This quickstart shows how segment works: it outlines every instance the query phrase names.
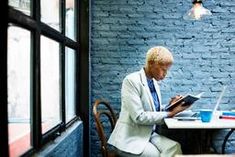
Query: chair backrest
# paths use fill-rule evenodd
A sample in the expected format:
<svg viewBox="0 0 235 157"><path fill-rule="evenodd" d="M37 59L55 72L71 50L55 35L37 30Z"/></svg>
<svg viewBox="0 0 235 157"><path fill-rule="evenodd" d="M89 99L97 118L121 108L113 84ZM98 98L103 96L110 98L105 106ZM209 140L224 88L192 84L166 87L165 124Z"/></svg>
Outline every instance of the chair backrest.
<svg viewBox="0 0 235 157"><path fill-rule="evenodd" d="M101 117L106 116L108 119L111 126L111 130L112 132L114 128L117 120L117 118L113 110L108 102L103 100L96 100L93 106L93 113L95 121L97 131L99 138L101 142L101 149L103 157L106 157L110 155L108 155L107 142L108 138L106 134L105 133L105 129L106 125L103 124L101 120ZM102 108L101 106L102 104Z"/></svg>

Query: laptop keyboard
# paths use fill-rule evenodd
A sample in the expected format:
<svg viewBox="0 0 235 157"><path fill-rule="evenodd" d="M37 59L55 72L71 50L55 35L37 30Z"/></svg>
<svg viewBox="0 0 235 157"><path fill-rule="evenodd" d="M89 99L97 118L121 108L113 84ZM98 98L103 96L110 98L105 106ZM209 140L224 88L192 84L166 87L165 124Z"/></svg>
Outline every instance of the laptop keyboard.
<svg viewBox="0 0 235 157"><path fill-rule="evenodd" d="M192 113L188 112L190 113L182 113L175 116L174 118L180 121L190 121L199 120L200 118L200 113L198 112L190 112Z"/></svg>
<svg viewBox="0 0 235 157"><path fill-rule="evenodd" d="M192 117L199 117L201 115L197 112L195 112L195 113L190 116Z"/></svg>

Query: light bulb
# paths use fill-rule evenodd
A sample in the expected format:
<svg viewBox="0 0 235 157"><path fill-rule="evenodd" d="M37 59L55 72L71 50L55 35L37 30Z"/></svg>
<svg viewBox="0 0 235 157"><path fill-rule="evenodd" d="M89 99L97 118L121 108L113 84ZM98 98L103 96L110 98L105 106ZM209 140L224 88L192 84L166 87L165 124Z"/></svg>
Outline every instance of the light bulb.
<svg viewBox="0 0 235 157"><path fill-rule="evenodd" d="M203 2L199 0L198 2L197 0L193 2L193 7L188 11L184 17L184 19L189 20L200 20L202 17L212 15L212 13L210 12L211 11L203 7L202 3Z"/></svg>

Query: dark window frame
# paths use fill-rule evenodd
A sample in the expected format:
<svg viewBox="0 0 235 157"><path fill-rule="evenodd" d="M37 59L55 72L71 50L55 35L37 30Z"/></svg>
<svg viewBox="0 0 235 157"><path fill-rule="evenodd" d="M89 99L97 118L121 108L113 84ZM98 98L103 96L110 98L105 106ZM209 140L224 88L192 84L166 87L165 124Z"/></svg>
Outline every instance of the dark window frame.
<svg viewBox="0 0 235 157"><path fill-rule="evenodd" d="M89 8L90 10L89 0L77 0L75 4L76 8L75 13L78 23L74 23L77 28L76 32L77 36L76 41L74 41L65 36L65 0L60 0L61 17L61 32L53 29L40 21L40 0L32 0L32 16L28 16L8 5L8 0L0 0L0 8L2 11L1 17L0 36L1 41L0 45L1 59L2 66L0 68L0 89L1 111L0 118L1 122L0 126L1 130L0 132L1 142L0 154L4 156L9 156L8 137L8 126L7 103L7 34L8 24L10 23L28 30L31 32L31 51L31 61L31 78L32 82L31 87L32 91L31 100L31 116L33 123L31 126L32 134L32 139L31 144L34 147L27 152L22 156L30 156L51 140L55 138L68 127L81 118L84 126L83 135L83 148L86 156L90 154L89 151L90 140L89 133L89 112L90 97L89 88L90 75L89 68ZM40 35L43 35L60 43L61 49L60 53L61 57L61 73L63 78L61 86L62 87L60 104L62 111L62 122L43 135L41 133L41 102L40 98L41 96L40 92L41 88L40 75ZM66 124L65 121L65 81L64 77L65 73L65 63L64 59L65 55L65 47L67 47L75 50L77 63L76 64L76 117Z"/></svg>
<svg viewBox="0 0 235 157"><path fill-rule="evenodd" d="M6 0L0 0L0 8L1 12L0 17L1 21L0 28L0 42L1 40L0 47L0 56L1 54L0 60L1 64L0 69L0 106L1 104L0 111L1 111L0 118L1 123L0 124L0 130L1 128L0 135L0 139L1 137L0 143L1 147L0 148L0 152L1 156L9 156L8 145L8 122L7 101L7 91L8 93L7 86L7 31L8 19L5 17L8 17L8 1Z"/></svg>

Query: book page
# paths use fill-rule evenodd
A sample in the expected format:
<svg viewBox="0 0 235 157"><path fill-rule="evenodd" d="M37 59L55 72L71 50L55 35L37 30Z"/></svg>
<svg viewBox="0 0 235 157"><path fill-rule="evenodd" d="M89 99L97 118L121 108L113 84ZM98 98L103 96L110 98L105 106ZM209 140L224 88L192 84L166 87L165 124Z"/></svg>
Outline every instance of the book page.
<svg viewBox="0 0 235 157"><path fill-rule="evenodd" d="M172 104L167 106L166 109L167 110L171 110L175 108L175 107L179 105L183 102L185 102L185 105L190 105L192 104L199 99L200 99L200 98L204 92L203 92L199 93L199 94L195 96L195 95L188 94L183 97Z"/></svg>

